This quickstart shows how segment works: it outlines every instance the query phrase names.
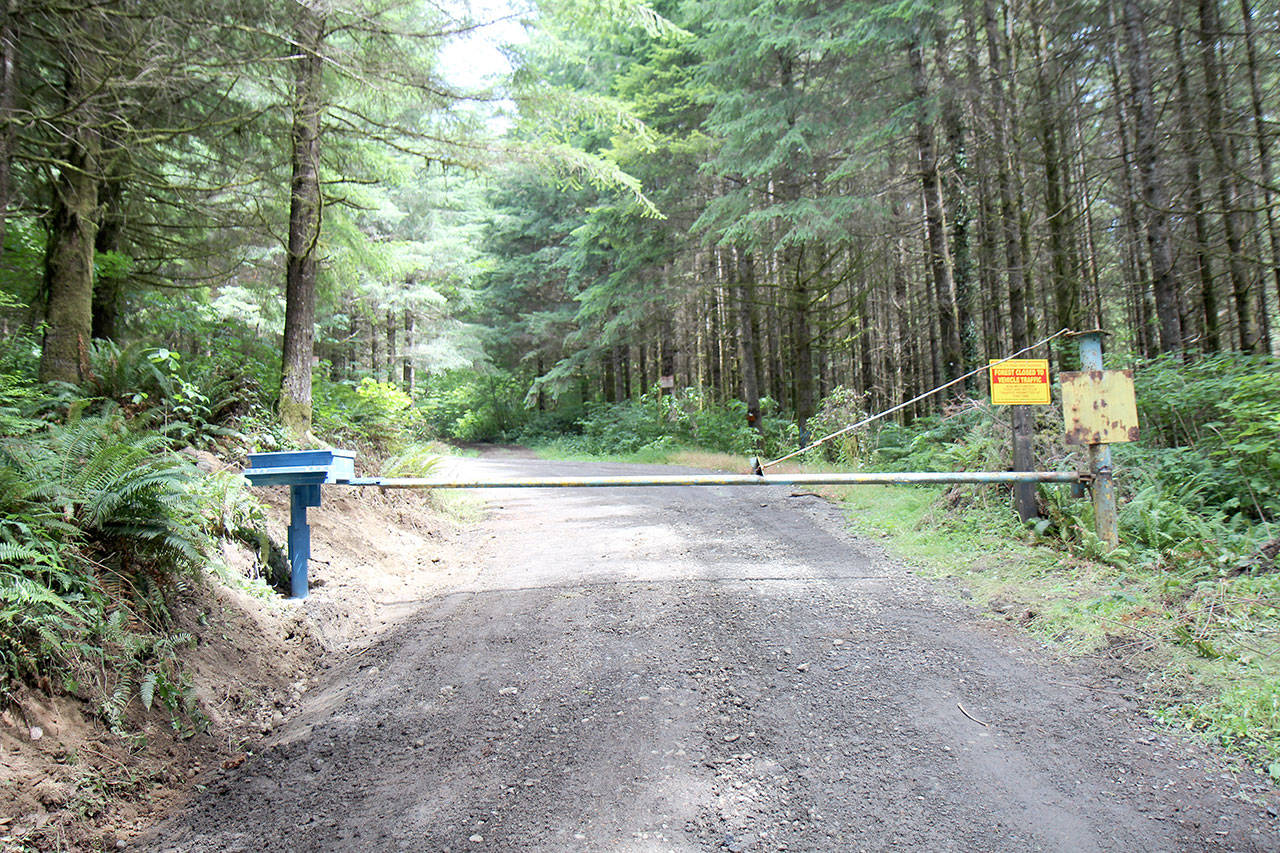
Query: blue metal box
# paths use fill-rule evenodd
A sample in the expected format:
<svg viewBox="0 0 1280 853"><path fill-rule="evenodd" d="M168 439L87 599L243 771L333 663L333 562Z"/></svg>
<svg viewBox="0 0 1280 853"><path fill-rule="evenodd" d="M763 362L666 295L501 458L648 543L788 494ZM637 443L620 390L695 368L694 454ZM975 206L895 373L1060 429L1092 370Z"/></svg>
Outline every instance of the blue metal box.
<svg viewBox="0 0 1280 853"><path fill-rule="evenodd" d="M338 450L306 450L249 454L250 466L244 473L253 485L308 485L328 483L347 483L354 477L354 451Z"/></svg>

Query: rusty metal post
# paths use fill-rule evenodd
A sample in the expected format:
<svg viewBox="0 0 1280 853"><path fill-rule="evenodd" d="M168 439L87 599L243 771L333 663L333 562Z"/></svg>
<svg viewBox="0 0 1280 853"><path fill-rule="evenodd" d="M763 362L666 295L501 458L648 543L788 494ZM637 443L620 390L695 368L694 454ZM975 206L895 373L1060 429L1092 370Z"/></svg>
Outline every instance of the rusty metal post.
<svg viewBox="0 0 1280 853"><path fill-rule="evenodd" d="M1118 529L1117 506L1113 480L1111 449L1108 444L1090 444L1088 448L1091 473L1093 477L1091 485L1096 534L1109 550L1118 546ZM1085 332L1079 336L1081 368L1086 371L1103 371L1102 350L1102 331Z"/></svg>
<svg viewBox="0 0 1280 853"><path fill-rule="evenodd" d="M1032 407L1028 405L1011 405L1012 447L1012 470L1016 472L1035 470L1034 445L1035 414ZM1034 483L1022 482L1014 484L1014 501L1016 510L1022 522L1026 523L1038 517L1037 489Z"/></svg>

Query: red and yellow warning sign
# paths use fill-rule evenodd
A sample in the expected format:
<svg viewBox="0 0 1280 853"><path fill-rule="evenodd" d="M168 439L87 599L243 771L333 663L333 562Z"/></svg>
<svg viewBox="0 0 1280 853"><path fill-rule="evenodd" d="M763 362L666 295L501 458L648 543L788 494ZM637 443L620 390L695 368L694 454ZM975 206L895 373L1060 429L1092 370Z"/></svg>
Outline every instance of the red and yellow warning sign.
<svg viewBox="0 0 1280 853"><path fill-rule="evenodd" d="M991 401L995 405L1048 405L1051 401L1048 359L1013 359L997 363L993 359L989 368Z"/></svg>

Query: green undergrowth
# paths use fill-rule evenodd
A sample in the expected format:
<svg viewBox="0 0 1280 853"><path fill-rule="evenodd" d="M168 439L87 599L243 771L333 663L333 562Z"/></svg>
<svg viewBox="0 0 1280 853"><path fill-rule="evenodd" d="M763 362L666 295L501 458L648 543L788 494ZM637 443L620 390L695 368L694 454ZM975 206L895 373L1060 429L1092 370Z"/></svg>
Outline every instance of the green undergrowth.
<svg viewBox="0 0 1280 853"><path fill-rule="evenodd" d="M664 442L642 446L629 452L609 453L590 452L575 440L554 440L532 445L528 448L541 458L550 460L573 461L606 461L636 464L655 464L674 465L689 464L678 460L689 456L701 454L712 455L713 451L702 451L695 448L685 447L673 442Z"/></svg>
<svg viewBox="0 0 1280 853"><path fill-rule="evenodd" d="M273 414L260 377L267 371L234 355L193 356L162 347L95 342L89 352L90 370L82 383L38 383L32 341L20 335L0 342L0 704L14 699L23 684L83 699L106 725L126 739L139 739L138 721L160 712L179 736L190 736L207 725L183 662L196 639L179 628L175 605L209 582L233 586L265 600L288 586L284 545L268 537L265 508L238 470L248 452L297 448ZM451 448L425 438L408 395L389 384L369 380L352 385L318 381L316 431L320 441L357 448L364 471L392 476L429 477ZM222 564L222 544L229 541L248 547L258 558L244 574ZM475 510L445 495L432 502L454 518L474 518Z"/></svg>

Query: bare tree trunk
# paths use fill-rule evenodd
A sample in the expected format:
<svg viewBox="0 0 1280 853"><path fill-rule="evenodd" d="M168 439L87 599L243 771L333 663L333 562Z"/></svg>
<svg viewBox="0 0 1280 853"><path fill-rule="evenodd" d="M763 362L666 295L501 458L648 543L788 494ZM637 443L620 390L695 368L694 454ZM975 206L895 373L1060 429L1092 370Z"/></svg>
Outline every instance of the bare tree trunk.
<svg viewBox="0 0 1280 853"><path fill-rule="evenodd" d="M322 45L324 38L324 17L310 5L298 4L297 41L300 54L294 61L294 79L292 133L292 173L286 271L286 297L282 360L282 376L279 408L283 425L296 436L304 436L310 431L312 410L312 385L311 364L313 353L318 249L323 209L319 176L320 131L322 108Z"/></svg>
<svg viewBox="0 0 1280 853"><path fill-rule="evenodd" d="M105 180L100 187L99 206L101 219L95 239L95 257L120 250L125 222L123 206L123 187L119 178ZM121 294L121 277L103 271L94 283L92 302L92 338L114 341L118 339L118 324Z"/></svg>
<svg viewBox="0 0 1280 853"><path fill-rule="evenodd" d="M11 169L17 126L17 120L14 111L16 106L18 37L14 17L14 0L6 0L3 16L0 20L0 254L2 256L7 224L7 216L11 193Z"/></svg>
<svg viewBox="0 0 1280 853"><path fill-rule="evenodd" d="M385 381L389 384L394 382L397 362L397 347L396 332L399 324L394 310L387 308L385 319L386 342Z"/></svg>
<svg viewBox="0 0 1280 853"><path fill-rule="evenodd" d="M759 385L756 362L756 342L752 311L752 304L754 300L754 266L751 254L744 250L734 248L735 272L737 295L736 303L738 352L743 398L746 404L748 424L757 430L761 430Z"/></svg>
<svg viewBox="0 0 1280 853"><path fill-rule="evenodd" d="M1270 252L1271 268L1278 309L1280 309L1280 230L1277 226L1276 218L1270 141L1260 86L1252 11L1248 0L1240 0L1250 88L1252 111L1259 159L1260 179ZM1263 306L1266 301L1264 288Z"/></svg>
<svg viewBox="0 0 1280 853"><path fill-rule="evenodd" d="M601 354L602 371L601 380L601 388L602 396L605 402L618 402L618 390L615 375L615 353L613 348L609 348Z"/></svg>
<svg viewBox="0 0 1280 853"><path fill-rule="evenodd" d="M1177 6L1173 32L1175 56L1175 74L1182 125L1183 150L1188 190L1188 203L1192 217L1195 260L1200 287L1200 301L1199 310L1203 332L1202 350L1213 352L1221 350L1220 328L1212 262L1209 250L1209 231L1203 196L1199 146L1200 124L1194 114L1182 36L1181 6Z"/></svg>
<svg viewBox="0 0 1280 853"><path fill-rule="evenodd" d="M914 360L909 293L905 263L906 250L901 234L904 221L899 203L895 199L891 208L891 218L894 233L898 235L893 242L892 275L892 298L897 340L901 346L904 357L895 359L894 372L896 378L897 404L903 404L913 396L908 370ZM913 414L908 410L904 410L903 423L909 423Z"/></svg>
<svg viewBox="0 0 1280 853"><path fill-rule="evenodd" d="M970 170L967 135L955 78L951 72L946 41L946 29L940 15L937 30L937 56L942 85L942 119L954 176L948 208L951 212L950 248L958 327L962 358L962 373L974 369L978 362L978 336L979 288L974 279L970 235L973 188ZM970 3L966 2L962 10L966 27L966 53L969 57L969 80L975 84L970 93L976 98L978 80L975 30ZM976 376L965 381L964 390L971 395L977 393L978 381Z"/></svg>
<svg viewBox="0 0 1280 853"><path fill-rule="evenodd" d="M1151 77L1151 69L1143 23L1144 13L1136 0L1122 0L1124 15L1124 30L1127 44L1130 82L1130 94L1136 142L1136 161L1142 183L1143 199L1146 209L1147 239L1151 262L1152 282L1160 333L1161 350L1167 352L1179 351L1184 347L1173 274L1173 258L1168 219L1168 195L1159 171L1156 137L1156 118Z"/></svg>
<svg viewBox="0 0 1280 853"><path fill-rule="evenodd" d="M795 392L795 415L803 437L806 428L805 424L814 413L816 404L814 383L813 338L809 318L809 312L811 307L808 286L803 270L803 252L790 249L786 254L786 274L791 280L789 310L793 331L792 364Z"/></svg>
<svg viewBox="0 0 1280 853"><path fill-rule="evenodd" d="M633 390L631 360L631 344L624 344L619 346L619 357L621 362L622 372L622 385L623 399L628 400L632 400Z"/></svg>
<svg viewBox="0 0 1280 853"><path fill-rule="evenodd" d="M1026 299L1027 287L1024 259L1027 255L1023 247L1024 231L1021 220L1021 212L1015 201L1007 140L1009 112L1003 81L1004 76L1012 79L1012 62L1003 62L1008 50L1003 50L1003 35L997 23L993 0L983 0L983 13L991 75L991 93L994 110L993 133L994 153L998 164L997 179L1005 244L1012 344L1015 351L1026 347L1029 343ZM1029 414L1024 406L1013 406L1012 466L1014 470L1034 470L1034 461ZM1014 504L1020 518L1025 521L1038 515L1034 485L1017 483L1014 487Z"/></svg>
<svg viewBox="0 0 1280 853"><path fill-rule="evenodd" d="M865 405L870 411L878 411L883 408L884 394L882 389L883 375L877 376L874 358L878 343L875 336L875 304L868 293L866 306L860 318L860 327L857 338L860 380L859 385Z"/></svg>
<svg viewBox="0 0 1280 853"><path fill-rule="evenodd" d="M378 325L373 318L373 310L371 307L369 315L366 319L368 329L369 353L369 378L376 380L383 364L383 338L380 333Z"/></svg>
<svg viewBox="0 0 1280 853"><path fill-rule="evenodd" d="M546 410L546 399L543 385L538 383L536 395L536 410L542 412ZM544 375L545 370L545 366L542 354L538 353L536 360L536 371L538 376Z"/></svg>
<svg viewBox="0 0 1280 853"><path fill-rule="evenodd" d="M984 26L991 69L991 91L994 116L992 131L994 156L997 162L997 182L1001 208L1000 212L1006 256L1006 271L1008 287L1011 342L1014 350L1022 349L1030 343L1027 333L1025 266L1023 260L1021 219L1014 195L1007 142L1008 110L1003 81L1006 71L1001 54L1002 36L996 17L993 0L983 0Z"/></svg>
<svg viewBox="0 0 1280 853"><path fill-rule="evenodd" d="M1048 46L1043 23L1045 14L1039 14L1033 41L1038 105L1037 127L1044 163L1045 214L1049 241L1049 256L1055 317L1053 328L1078 329L1083 307L1080 297L1080 283L1070 257L1070 231L1072 227L1067 174L1060 142L1060 125L1063 109L1054 77L1057 67L1048 55ZM1059 370L1075 370L1079 365L1075 347L1059 345L1057 349Z"/></svg>
<svg viewBox="0 0 1280 853"><path fill-rule="evenodd" d="M1228 258L1227 266L1236 310L1241 349L1247 352L1262 352L1251 277L1245 267L1243 255L1243 231L1238 188L1234 174L1235 167L1224 123L1224 100L1217 46L1219 35L1217 0L1199 0L1200 34L1205 85L1205 132L1213 151L1219 198L1222 208L1222 221L1227 242ZM1136 0L1124 0L1128 5Z"/></svg>
<svg viewBox="0 0 1280 853"><path fill-rule="evenodd" d="M720 355L722 337L719 324L718 295L718 288L713 284L708 295L708 302L704 310L705 321L707 374L708 380L706 389L714 396L720 396L722 376L722 362Z"/></svg>
<svg viewBox="0 0 1280 853"><path fill-rule="evenodd" d="M1121 202L1129 238L1124 242L1126 261L1130 269L1131 324L1138 351L1146 357L1155 353L1154 333L1147 318L1155 311L1145 311L1150 292L1147 260L1142 248L1145 238L1137 207L1138 193L1134 183L1133 155L1130 146L1130 133L1123 86L1116 59L1121 49L1114 19L1114 5L1108 5L1113 36L1112 49L1106 53L1113 94L1112 101L1115 113L1121 157Z"/></svg>
<svg viewBox="0 0 1280 853"><path fill-rule="evenodd" d="M926 118L925 101L928 96L928 88L919 38L915 37L907 47L916 101L915 130L929 260L939 332L938 354L943 378L948 381L961 375L963 361L955 300L955 288L950 265L943 219L941 184L938 169L933 126Z"/></svg>
<svg viewBox="0 0 1280 853"><path fill-rule="evenodd" d="M674 379L676 355L676 349L674 343L674 332L673 325L669 316L664 316L660 336L659 359L659 378L668 377Z"/></svg>
<svg viewBox="0 0 1280 853"><path fill-rule="evenodd" d="M415 372L412 354L414 345L415 325L415 318L412 312L407 307L403 312L403 320L404 338L402 361L402 385L406 393L413 397L415 389Z"/></svg>
<svg viewBox="0 0 1280 853"><path fill-rule="evenodd" d="M358 370L359 362L357 344L359 337L359 314L356 296L353 291L348 293L346 300L348 308L348 332L347 343L343 348L345 355L344 360L345 372L341 375L345 378L353 378Z"/></svg>
<svg viewBox="0 0 1280 853"><path fill-rule="evenodd" d="M989 182L983 175L984 170L979 169L978 220L980 224L978 244L978 268L983 307L983 351L989 355L1003 350L1006 340L1004 332L1004 315L1000 309L1003 301L1000 291L1000 283L997 271L999 263L997 259L998 247L995 206L989 188Z"/></svg>
<svg viewBox="0 0 1280 853"><path fill-rule="evenodd" d="M637 352L637 368L639 379L641 396L648 392L652 385L649 369L650 361L648 356L649 342L646 337L638 347Z"/></svg>
<svg viewBox="0 0 1280 853"><path fill-rule="evenodd" d="M782 309L777 270L774 257L770 256L766 261L766 277L774 285L770 292L772 297L766 310L765 325L768 330L768 359L770 379L771 396L776 403L784 408L787 404L787 388L785 376ZM772 270L767 269L770 264L774 265Z"/></svg>
<svg viewBox="0 0 1280 853"><path fill-rule="evenodd" d="M1073 109L1073 144L1075 152L1080 152L1080 157L1073 157L1075 169L1075 185L1078 206L1084 221L1084 243L1081 269L1088 288L1089 314L1087 320L1088 328L1099 329L1103 327L1103 316L1099 262L1099 252L1096 241L1092 198L1090 194L1088 176L1088 163L1084 154L1082 123L1079 104L1074 104Z"/></svg>

